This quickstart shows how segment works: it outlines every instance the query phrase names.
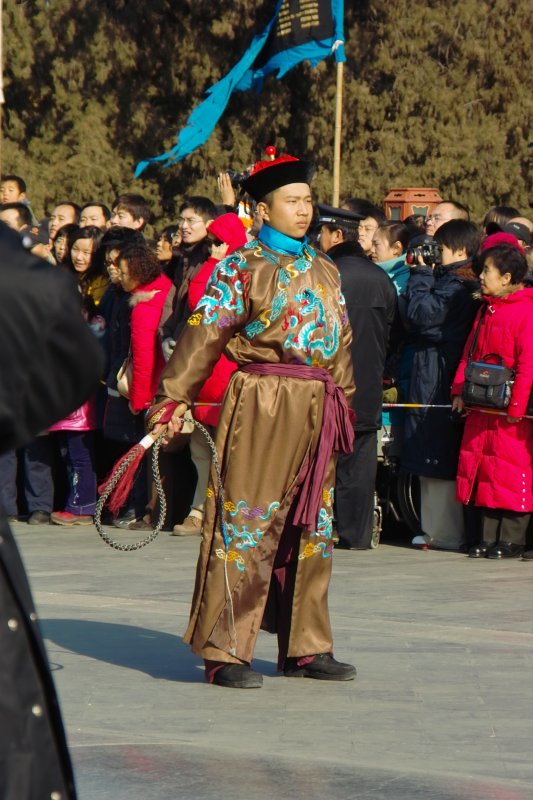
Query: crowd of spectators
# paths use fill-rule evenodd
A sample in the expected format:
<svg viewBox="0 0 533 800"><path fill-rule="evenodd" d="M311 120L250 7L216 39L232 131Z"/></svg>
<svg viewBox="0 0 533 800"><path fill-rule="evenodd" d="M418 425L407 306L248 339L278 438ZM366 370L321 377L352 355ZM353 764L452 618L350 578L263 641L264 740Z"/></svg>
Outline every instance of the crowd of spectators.
<svg viewBox="0 0 533 800"><path fill-rule="evenodd" d="M376 313L382 315L383 362L369 367L373 381L399 408L383 414L383 423L394 438L394 455L402 469L418 478L420 489L420 526L412 545L467 552L472 557L504 558L525 553L533 506L533 423L528 414L529 393L533 382L533 295L529 271L533 266L533 221L514 207L492 207L478 224L464 205L452 199L441 202L426 216L414 216L402 221L389 221L383 209L363 198L347 198L336 216L320 217L310 235L313 245L329 253L343 273L353 262L361 272L348 291L347 310L361 318L374 295L363 291L365 272L377 266L383 291L389 298ZM92 525L98 486L116 460L144 435L143 414L150 406L164 364L209 281L215 264L250 239L258 228L251 208L237 201L229 176L219 176L217 200L198 196L183 197L175 223L161 228L155 239L145 236L152 212L142 195L122 194L110 204L59 199L42 221L34 218L21 177L4 174L0 184L0 221L18 232L28 250L74 275L81 299L81 312L106 353L106 368L100 391L80 408L42 434L22 451L0 456L1 499L9 518L35 524ZM176 536L200 534L211 457L202 436L195 430L161 455L161 471L168 500L167 528ZM498 415L464 407L464 371L470 358L482 359L493 353L515 374L507 408ZM127 504L113 525L129 529L150 528L158 502L144 463ZM193 415L213 432L217 425L219 406L235 365L223 356L198 396ZM368 547L371 514L365 513L352 521L366 530L341 534L339 546ZM360 440L382 425L379 419L360 430ZM342 266L342 254L357 259ZM357 336L363 340L368 324Z"/></svg>

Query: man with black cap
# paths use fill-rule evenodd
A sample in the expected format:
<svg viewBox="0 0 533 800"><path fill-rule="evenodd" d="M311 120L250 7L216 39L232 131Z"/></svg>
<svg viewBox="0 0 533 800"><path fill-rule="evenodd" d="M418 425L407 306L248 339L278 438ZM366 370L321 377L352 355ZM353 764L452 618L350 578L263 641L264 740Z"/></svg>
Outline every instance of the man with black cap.
<svg viewBox="0 0 533 800"><path fill-rule="evenodd" d="M338 267L349 320L353 331L351 350L354 367L356 391L352 399L352 406L355 412L355 440L352 452L339 456L337 464L335 499L336 524L340 547L346 549L366 549L370 547L372 536L375 483L377 467L377 432L381 426L381 410L383 375L389 335L396 314L397 296L394 284L383 270L367 258L358 240L358 222L362 215L347 210L319 204L320 246Z"/></svg>
<svg viewBox="0 0 533 800"><path fill-rule="evenodd" d="M287 677L306 677L325 680L352 680L355 676L355 667L335 661L327 599L331 571L334 452L351 452L353 433L347 401L354 391L350 351L351 331L346 317L336 266L309 245L306 236L313 214L310 181L314 166L288 155L255 164L243 186L256 202L263 224L258 237L217 264L206 293L196 307L163 373L157 402L148 416L157 415L170 400L178 403L168 427L170 438L181 429L181 418L222 352L238 364L223 401L216 443L222 474L224 504L221 515L215 499L219 489L213 472L207 495L205 520L190 622L184 639L205 662L207 681L231 688L258 688L263 677L249 668L260 627L278 635L279 667Z"/></svg>
<svg viewBox="0 0 533 800"><path fill-rule="evenodd" d="M517 217L510 220L510 221L501 227L504 232L513 234L526 251L531 247L533 236L533 222L525 217Z"/></svg>

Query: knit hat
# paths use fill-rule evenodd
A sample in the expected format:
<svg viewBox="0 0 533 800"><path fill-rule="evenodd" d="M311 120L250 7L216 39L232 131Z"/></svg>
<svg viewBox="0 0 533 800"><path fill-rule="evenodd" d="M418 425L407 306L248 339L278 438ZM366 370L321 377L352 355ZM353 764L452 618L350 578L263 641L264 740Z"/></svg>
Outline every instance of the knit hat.
<svg viewBox="0 0 533 800"><path fill-rule="evenodd" d="M523 254L526 252L514 234L503 232L499 232L487 236L481 245L480 252L482 253L494 247L501 246L505 246L512 247L519 250Z"/></svg>
<svg viewBox="0 0 533 800"><path fill-rule="evenodd" d="M239 216L232 212L222 215L216 218L207 225L207 231L213 237L228 245L228 254L247 243L246 229Z"/></svg>
<svg viewBox="0 0 533 800"><path fill-rule="evenodd" d="M260 201L271 192L288 184L299 183L309 184L314 174L316 168L314 164L289 155L283 155L271 160L258 161L252 167L249 175L242 183L243 188L256 202Z"/></svg>

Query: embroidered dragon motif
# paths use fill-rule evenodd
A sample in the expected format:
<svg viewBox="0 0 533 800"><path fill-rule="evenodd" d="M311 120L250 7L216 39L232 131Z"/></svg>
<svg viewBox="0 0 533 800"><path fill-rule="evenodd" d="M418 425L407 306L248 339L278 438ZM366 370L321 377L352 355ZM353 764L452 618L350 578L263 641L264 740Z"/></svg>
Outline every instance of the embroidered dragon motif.
<svg viewBox="0 0 533 800"><path fill-rule="evenodd" d="M319 284L314 289L306 288L294 296L299 305L300 313L304 318L312 315L313 319L305 324L298 331L298 318L294 316L290 321L289 327L296 331L288 334L284 344L284 348L303 351L306 356L306 364L311 365L316 364L318 355L327 360L331 359L338 350L340 338L340 322L334 312L326 308L325 293L324 288Z"/></svg>
<svg viewBox="0 0 533 800"><path fill-rule="evenodd" d="M229 323L221 323L219 316L222 311L230 312L233 318L244 312L243 294L244 288L239 269L246 266L246 261L238 251L218 263L208 284L207 291L199 301L193 314L188 321L191 325L198 325L198 316L202 311L201 322L205 325L210 325L218 321L219 326L226 324L231 324L231 317Z"/></svg>

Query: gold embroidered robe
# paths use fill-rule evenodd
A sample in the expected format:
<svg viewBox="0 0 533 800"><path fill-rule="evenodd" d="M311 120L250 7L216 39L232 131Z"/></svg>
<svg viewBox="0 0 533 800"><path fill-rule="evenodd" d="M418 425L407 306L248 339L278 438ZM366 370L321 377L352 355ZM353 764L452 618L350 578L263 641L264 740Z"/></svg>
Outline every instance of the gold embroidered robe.
<svg viewBox="0 0 533 800"><path fill-rule="evenodd" d="M225 497L224 518L228 543L226 548L220 529L215 501L216 481L212 468L190 622L185 637L196 653L206 659L250 662L263 618L277 546L295 493L295 482L304 461L314 453L321 427L324 385L319 382L269 375L257 375L237 371L231 380L223 402L216 440ZM191 405L222 351L239 365L254 363L294 363L325 367L350 399L354 389L350 350L351 330L346 315L337 268L330 259L306 246L299 257L283 255L255 240L220 262L163 372L158 401L168 398ZM304 656L333 650L327 603L327 593L331 572L334 463L331 459L316 531L302 531L291 616L288 656Z"/></svg>

